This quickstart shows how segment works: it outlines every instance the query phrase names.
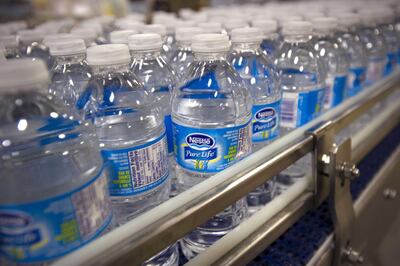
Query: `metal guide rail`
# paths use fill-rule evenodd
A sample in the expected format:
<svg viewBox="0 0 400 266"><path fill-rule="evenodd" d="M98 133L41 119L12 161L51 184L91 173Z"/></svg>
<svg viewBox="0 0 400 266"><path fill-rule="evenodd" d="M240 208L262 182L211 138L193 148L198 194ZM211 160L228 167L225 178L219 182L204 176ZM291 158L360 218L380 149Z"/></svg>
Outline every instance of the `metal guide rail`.
<svg viewBox="0 0 400 266"><path fill-rule="evenodd" d="M286 192L285 199L280 201L273 206L268 206L255 214L211 247L188 263L198 265L245 263L253 258L302 216L305 212L318 205L331 194L330 187L331 176L351 175L350 165L343 165L341 172L336 168L328 171L329 165L324 165L322 159L329 152L333 152L332 157L346 152L335 153L332 149L335 135L395 91L400 91L400 69L389 76L311 122L297 129L232 166L145 213L69 255L54 263L59 266L86 265L132 265L139 264L178 240L236 201L242 198L257 187L264 183L308 153L313 153L312 177L296 184ZM347 144L347 148L354 151L353 163L360 160L386 133L400 121L400 102L394 102L390 113L385 112L387 121L392 121L376 135L367 135L356 140L357 146ZM360 142L371 143L361 148Z"/></svg>

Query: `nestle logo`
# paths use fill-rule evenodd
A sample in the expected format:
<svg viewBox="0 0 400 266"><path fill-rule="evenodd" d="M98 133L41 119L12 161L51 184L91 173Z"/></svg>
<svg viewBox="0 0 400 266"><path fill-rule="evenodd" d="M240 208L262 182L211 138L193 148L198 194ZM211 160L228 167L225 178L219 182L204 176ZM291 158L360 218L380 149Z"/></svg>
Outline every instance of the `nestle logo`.
<svg viewBox="0 0 400 266"><path fill-rule="evenodd" d="M207 149L213 147L215 143L214 139L212 137L205 134L197 133L193 133L195 134L191 134L186 137L186 142L189 146L194 147L205 149Z"/></svg>
<svg viewBox="0 0 400 266"><path fill-rule="evenodd" d="M264 120L264 121L272 119L276 114L276 113L275 109L270 107L266 107L258 111L255 115L256 120Z"/></svg>
<svg viewBox="0 0 400 266"><path fill-rule="evenodd" d="M18 228L27 226L31 223L31 219L27 215L20 213L0 213L0 227Z"/></svg>

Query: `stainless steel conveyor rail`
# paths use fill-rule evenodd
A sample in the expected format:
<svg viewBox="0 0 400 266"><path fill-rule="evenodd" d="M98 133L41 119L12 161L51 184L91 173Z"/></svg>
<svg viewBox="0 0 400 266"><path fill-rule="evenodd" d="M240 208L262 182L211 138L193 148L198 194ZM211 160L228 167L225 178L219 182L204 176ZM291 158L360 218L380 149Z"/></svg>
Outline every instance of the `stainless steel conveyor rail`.
<svg viewBox="0 0 400 266"><path fill-rule="evenodd" d="M333 109L306 125L297 129L234 165L149 211L54 263L59 266L86 265L134 265L139 264L185 235L201 224L280 172L305 155L315 150L314 137L306 133L320 126L322 131L328 128L339 132L393 92L400 90L400 69L389 76ZM309 180L291 189L294 191L286 199L285 206L275 206L276 214L261 221L260 226L250 231L246 239L253 241L252 236L262 235L259 241L238 255L234 246L224 254L220 252L218 256L214 256L208 263L215 264L234 262L245 262L251 259L289 227L308 210L315 206L313 180ZM395 126L400 120L399 111L390 118ZM369 149L358 149L358 156L363 156ZM189 263L195 264L206 256L201 255ZM219 241L230 237L231 233ZM212 247L204 255L216 248ZM400 102L394 103L399 108ZM217 241L216 247L220 245ZM241 226L235 231L240 230Z"/></svg>

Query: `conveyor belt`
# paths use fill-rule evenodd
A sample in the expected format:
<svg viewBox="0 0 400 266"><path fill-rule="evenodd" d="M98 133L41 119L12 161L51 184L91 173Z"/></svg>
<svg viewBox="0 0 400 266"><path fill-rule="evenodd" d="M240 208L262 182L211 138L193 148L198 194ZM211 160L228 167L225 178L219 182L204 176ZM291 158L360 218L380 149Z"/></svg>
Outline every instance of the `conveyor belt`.
<svg viewBox="0 0 400 266"><path fill-rule="evenodd" d="M333 226L331 221L327 202L324 202L318 209L310 211L300 220L261 254L252 261L249 265L258 265L278 266L292 265L290 266L305 265L310 260L314 253L325 240L333 231ZM358 165L362 175L357 180L352 182L351 191L354 200L357 198L387 159L400 143L400 124L392 130L388 136L365 157Z"/></svg>

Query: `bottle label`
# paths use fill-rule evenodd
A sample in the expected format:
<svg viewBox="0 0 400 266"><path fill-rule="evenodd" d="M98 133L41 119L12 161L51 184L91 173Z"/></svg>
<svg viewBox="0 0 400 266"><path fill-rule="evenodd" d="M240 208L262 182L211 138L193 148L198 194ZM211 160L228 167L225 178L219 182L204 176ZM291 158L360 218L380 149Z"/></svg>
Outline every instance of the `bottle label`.
<svg viewBox="0 0 400 266"><path fill-rule="evenodd" d="M44 200L38 201L31 203L11 205L0 205L0 254L10 260L19 263L29 263L49 261L66 254L82 246L97 237L107 228L110 223L112 218L111 205L109 199L109 193L107 187L107 178L105 171L101 171L98 175L79 188L64 194Z"/></svg>
<svg viewBox="0 0 400 266"><path fill-rule="evenodd" d="M159 186L167 179L169 172L167 153L167 141L165 131L164 134L156 139L146 144L126 149L110 150L102 150L101 152L104 159L109 167L110 175L109 188L111 196L129 196L139 194L153 189Z"/></svg>
<svg viewBox="0 0 400 266"><path fill-rule="evenodd" d="M175 151L176 161L181 167L192 171L210 173L218 172L223 170L247 155L251 152L251 127L250 122L239 126L227 128L214 128L210 129L186 127L173 122Z"/></svg>
<svg viewBox="0 0 400 266"><path fill-rule="evenodd" d="M345 89L346 87L347 75L340 75L332 76L334 75L329 75L326 80L326 86L327 86L325 94L324 107L325 109L329 109L336 106L342 102L344 97Z"/></svg>
<svg viewBox="0 0 400 266"><path fill-rule="evenodd" d="M293 92L284 92L283 94L281 106L281 126L288 128L296 128L301 126L307 123L317 117L321 112L322 107L324 102L325 88L320 89L316 89L309 91L297 93Z"/></svg>
<svg viewBox="0 0 400 266"><path fill-rule="evenodd" d="M362 89L362 87L366 79L366 68L364 67L357 67L353 68L350 68L349 70L347 84L348 91L346 97L350 97L354 96L359 93Z"/></svg>
<svg viewBox="0 0 400 266"><path fill-rule="evenodd" d="M252 141L255 142L271 141L272 140L279 136L280 113L280 109L281 101L279 100L272 103L260 105L254 105L252 111L253 116L252 121L252 131L253 129Z"/></svg>
<svg viewBox="0 0 400 266"><path fill-rule="evenodd" d="M367 70L366 79L367 85L369 85L379 80L383 77L386 64L386 58L373 58L369 60Z"/></svg>
<svg viewBox="0 0 400 266"><path fill-rule="evenodd" d="M384 75L386 76L390 74L396 68L397 62L396 53L394 52L388 52L387 57L387 63L385 69Z"/></svg>
<svg viewBox="0 0 400 266"><path fill-rule="evenodd" d="M173 136L172 123L172 119L170 114L168 115L166 115L164 119L164 123L165 125L167 138L168 148L168 152L169 154L174 152L173 147Z"/></svg>

